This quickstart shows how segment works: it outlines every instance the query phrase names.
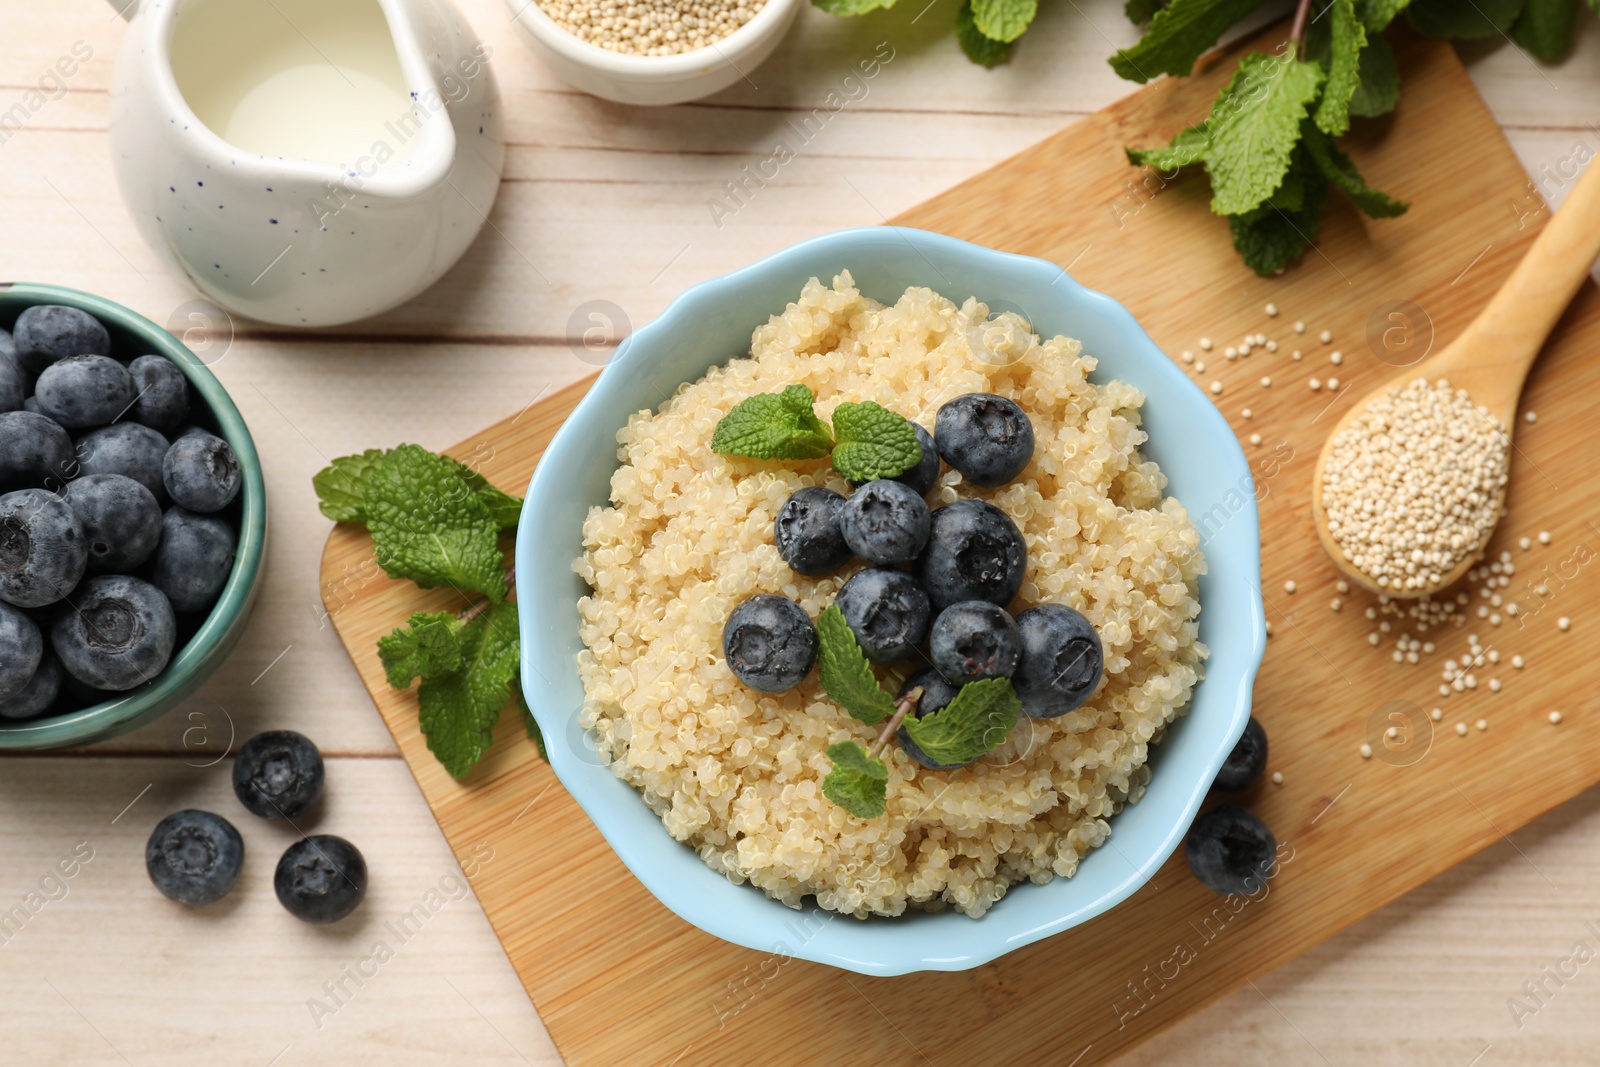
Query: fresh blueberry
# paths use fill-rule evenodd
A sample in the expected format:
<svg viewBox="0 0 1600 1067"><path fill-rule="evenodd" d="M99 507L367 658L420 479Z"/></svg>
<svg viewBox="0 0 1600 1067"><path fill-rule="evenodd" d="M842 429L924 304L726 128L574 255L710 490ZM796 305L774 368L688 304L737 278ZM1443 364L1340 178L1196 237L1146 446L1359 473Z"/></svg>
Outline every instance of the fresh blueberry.
<svg viewBox="0 0 1600 1067"><path fill-rule="evenodd" d="M1248 809L1225 804L1203 814L1192 825L1185 841L1185 855L1191 871L1205 886L1222 895L1248 895L1257 892L1275 871L1276 840L1270 829Z"/></svg>
<svg viewBox="0 0 1600 1067"><path fill-rule="evenodd" d="M956 397L942 406L935 417L935 436L941 457L973 484L985 487L999 486L1015 478L1028 464L1034 452L1034 435L1030 420L1015 402L995 394L973 393Z"/></svg>
<svg viewBox="0 0 1600 1067"><path fill-rule="evenodd" d="M212 513L220 510L232 501L239 491L241 480L240 466L232 448L226 441L209 433L201 431L184 434L172 443L164 457L162 470L163 482L172 501L179 506L196 513Z"/></svg>
<svg viewBox="0 0 1600 1067"><path fill-rule="evenodd" d="M13 360L17 358L16 348L12 332L0 327L0 357L7 357Z"/></svg>
<svg viewBox="0 0 1600 1067"><path fill-rule="evenodd" d="M0 485L13 484L42 485L49 481L65 482L73 472L73 448L71 438L61 426L42 414L25 410L0 412Z"/></svg>
<svg viewBox="0 0 1600 1067"><path fill-rule="evenodd" d="M926 496L936 483L940 472L940 457L933 436L921 426L914 423L912 425L921 448L921 457L915 466L892 479L912 487L920 496ZM857 487L866 483L858 482L851 482Z"/></svg>
<svg viewBox="0 0 1600 1067"><path fill-rule="evenodd" d="M93 573L128 573L143 564L154 551L162 536L162 512L153 494L141 484L126 476L114 474L96 474L81 477L69 483L63 496L83 527L88 550L88 572Z"/></svg>
<svg viewBox="0 0 1600 1067"><path fill-rule="evenodd" d="M724 654L731 670L746 685L763 692L781 692L796 686L809 672L817 656L818 640L815 625L798 604L787 598L773 594L757 594L740 603L729 616L723 634Z"/></svg>
<svg viewBox="0 0 1600 1067"><path fill-rule="evenodd" d="M1057 604L1041 604L1023 611L1015 618L1023 648L1013 680L1024 714L1036 718L1053 718L1067 713L1080 706L1097 688L1103 674L1103 650L1100 638L1087 618L1072 608Z"/></svg>
<svg viewBox="0 0 1600 1067"><path fill-rule="evenodd" d="M0 351L0 412L23 410L28 393L27 376L13 355Z"/></svg>
<svg viewBox="0 0 1600 1067"><path fill-rule="evenodd" d="M7 700L0 701L0 719L20 720L35 717L49 710L54 706L62 688L63 672L58 660L47 649L31 679L22 690Z"/></svg>
<svg viewBox="0 0 1600 1067"><path fill-rule="evenodd" d="M934 668L928 668L909 676L897 695L902 698L916 686L921 686L924 691L911 715L919 719L939 711L953 700L959 689L948 682ZM903 724L897 730L897 739L904 752L918 763L931 769L946 770L966 765L937 762L925 754L915 742Z"/></svg>
<svg viewBox="0 0 1600 1067"><path fill-rule="evenodd" d="M240 802L252 813L263 818L292 818L308 807L320 794L324 779L324 764L317 747L306 737L294 731L278 730L257 734L241 746L233 766L233 788Z"/></svg>
<svg viewBox="0 0 1600 1067"><path fill-rule="evenodd" d="M181 426L189 411L188 383L186 377L172 361L157 355L141 355L129 363L128 370L136 392L136 398L128 414L132 421L145 425L164 434L169 434Z"/></svg>
<svg viewBox="0 0 1600 1067"><path fill-rule="evenodd" d="M211 904L227 895L235 884L244 860L244 842L235 827L225 819L208 811L189 809L170 814L156 826L146 845L146 867L152 882L161 893L176 902L195 907Z"/></svg>
<svg viewBox="0 0 1600 1067"><path fill-rule="evenodd" d="M977 679L1011 676L1018 664L1021 643L1016 623L1003 609L987 601L976 600L957 603L941 611L932 624L929 637L929 656L935 668L951 683L958 686Z"/></svg>
<svg viewBox="0 0 1600 1067"><path fill-rule="evenodd" d="M840 529L840 512L846 499L828 488L812 486L799 489L781 507L775 521L775 542L779 552L791 569L802 575L819 576L835 571L852 557Z"/></svg>
<svg viewBox="0 0 1600 1067"><path fill-rule="evenodd" d="M345 839L331 835L313 835L290 845L278 862L274 877L274 888L280 902L295 917L310 923L332 923L344 918L357 908L366 894L368 877L367 865L360 851Z"/></svg>
<svg viewBox="0 0 1600 1067"><path fill-rule="evenodd" d="M110 355L110 337L105 327L89 314L74 308L51 305L39 305L25 309L19 316L13 328L13 340L18 358L24 370L35 379L51 364L61 359L81 355Z"/></svg>
<svg viewBox="0 0 1600 1067"><path fill-rule="evenodd" d="M931 612L929 596L915 578L905 572L885 567L873 567L860 570L848 580L838 593L835 601L868 659L874 662L888 662L906 659L915 652L927 633Z"/></svg>
<svg viewBox="0 0 1600 1067"><path fill-rule="evenodd" d="M1266 765L1268 752L1267 735L1258 721L1251 715L1240 739L1224 762L1214 781L1214 788L1227 791L1238 791L1246 788L1255 782L1262 774Z"/></svg>
<svg viewBox="0 0 1600 1067"><path fill-rule="evenodd" d="M35 394L42 412L69 430L87 429L112 423L128 410L136 394L128 369L111 357L99 355L78 355L59 360L45 369L35 384Z"/></svg>
<svg viewBox="0 0 1600 1067"><path fill-rule="evenodd" d="M22 610L0 601L0 704L21 693L33 679L39 667L44 651L43 639L34 621Z"/></svg>
<svg viewBox="0 0 1600 1067"><path fill-rule="evenodd" d="M121 474L143 484L163 505L167 499L163 478L163 461L169 446L167 439L153 429L137 423L119 423L90 431L78 438L76 446L79 474Z"/></svg>
<svg viewBox="0 0 1600 1067"><path fill-rule="evenodd" d="M137 578L117 575L89 577L72 595L69 606L59 611L51 630L52 645L67 672L85 684L101 690L124 692L154 679L167 665L176 644L176 622L171 605L158 588Z"/></svg>
<svg viewBox="0 0 1600 1067"><path fill-rule="evenodd" d="M87 561L87 547L84 532L74 512L61 497L41 489L25 489L0 496L0 599L18 607L33 608L53 604L70 594L84 574Z"/></svg>
<svg viewBox="0 0 1600 1067"><path fill-rule="evenodd" d="M914 488L895 480L878 480L866 483L845 500L840 512L840 528L846 543L855 554L871 564L890 564L908 562L921 552L929 537L929 512L926 502Z"/></svg>
<svg viewBox="0 0 1600 1067"><path fill-rule="evenodd" d="M963 499L932 511L927 546L915 564L915 572L929 593L936 611L966 600L987 600L1004 608L1020 589L1026 570L1026 544L1015 523L996 506L974 499Z"/></svg>
<svg viewBox="0 0 1600 1067"><path fill-rule="evenodd" d="M197 515L173 506L162 517L162 535L153 557L150 580L169 600L174 610L181 612L196 612L210 608L231 574L235 552L235 533L228 523L214 516Z"/></svg>

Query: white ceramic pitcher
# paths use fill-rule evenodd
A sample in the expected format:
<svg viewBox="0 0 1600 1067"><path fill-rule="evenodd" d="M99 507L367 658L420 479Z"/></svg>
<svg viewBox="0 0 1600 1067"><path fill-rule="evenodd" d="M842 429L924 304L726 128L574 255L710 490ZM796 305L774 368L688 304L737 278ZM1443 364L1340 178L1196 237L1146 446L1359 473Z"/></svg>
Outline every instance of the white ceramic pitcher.
<svg viewBox="0 0 1600 1067"><path fill-rule="evenodd" d="M150 244L167 252L205 295L231 311L270 323L302 327L333 325L372 316L404 302L436 281L464 252L486 220L497 191L504 157L499 93L488 62L492 51L445 0L111 0L125 14L138 5L115 65L111 91L110 140L121 193Z"/></svg>

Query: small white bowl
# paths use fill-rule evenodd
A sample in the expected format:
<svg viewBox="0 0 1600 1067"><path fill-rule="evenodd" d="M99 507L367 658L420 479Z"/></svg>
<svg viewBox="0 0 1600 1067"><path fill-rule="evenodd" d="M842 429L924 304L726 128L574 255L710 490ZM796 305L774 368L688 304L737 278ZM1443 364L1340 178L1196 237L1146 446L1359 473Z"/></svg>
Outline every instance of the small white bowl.
<svg viewBox="0 0 1600 1067"><path fill-rule="evenodd" d="M745 78L769 56L792 23L804 0L768 0L748 22L726 37L702 49L666 56L642 56L615 52L586 42L562 28L543 11L536 0L505 0L533 50L558 75L580 90L612 101L637 105L670 105L708 96Z"/></svg>

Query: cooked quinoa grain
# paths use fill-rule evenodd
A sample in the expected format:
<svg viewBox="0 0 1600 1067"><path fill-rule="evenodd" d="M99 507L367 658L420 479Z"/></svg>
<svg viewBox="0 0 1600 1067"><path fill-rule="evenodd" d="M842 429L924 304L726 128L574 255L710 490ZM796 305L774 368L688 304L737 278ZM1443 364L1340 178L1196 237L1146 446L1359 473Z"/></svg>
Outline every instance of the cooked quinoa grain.
<svg viewBox="0 0 1600 1067"><path fill-rule="evenodd" d="M812 279L796 302L755 331L749 359L736 359L680 389L655 412L638 412L618 434L620 466L611 479L611 506L592 509L584 527L585 552L574 567L593 590L578 603L585 649L578 662L587 697L580 719L617 775L638 789L669 832L733 882L749 882L794 908L812 894L821 907L861 917L949 907L979 917L1015 883L1072 876L1084 853L1108 840L1111 816L1143 794L1150 748L1189 700L1207 651L1197 639L1196 581L1205 568L1197 532L1179 502L1163 496L1165 477L1140 453L1142 393L1124 382L1089 383L1096 361L1065 336L1040 342L1027 331L972 330L988 319L988 308L970 299L961 307L927 289L910 289L890 308L861 296L846 272L829 288ZM925 770L890 745L885 816L861 820L823 798L827 745L851 738L866 746L877 734L825 697L814 675L784 694L763 694L741 686L724 663L720 642L724 621L737 603L759 592L791 596L815 619L859 564L819 579L796 575L781 559L771 537L776 511L794 490L810 484L851 492L824 460L784 465L718 456L709 447L716 421L744 397L809 384L825 420L839 401L874 400L928 426L941 403L966 392L994 392L1018 401L1031 418L1038 447L1020 478L995 490L976 489L946 469L929 500L981 497L1010 515L1026 537L1030 568L1013 610L1046 600L1071 605L1091 619L1104 643L1105 682L1085 706L1053 720L1022 719L1005 742L974 765L951 771Z"/></svg>

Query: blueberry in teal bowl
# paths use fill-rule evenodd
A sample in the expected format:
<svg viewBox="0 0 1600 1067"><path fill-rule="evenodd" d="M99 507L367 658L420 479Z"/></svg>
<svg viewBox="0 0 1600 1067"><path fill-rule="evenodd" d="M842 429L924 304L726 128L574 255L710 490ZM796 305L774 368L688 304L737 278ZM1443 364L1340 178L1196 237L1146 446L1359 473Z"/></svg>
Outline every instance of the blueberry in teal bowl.
<svg viewBox="0 0 1600 1067"><path fill-rule="evenodd" d="M624 343L542 457L528 492L516 544L525 690L556 772L634 874L678 916L726 940L874 975L969 968L1097 916L1138 890L1177 847L1249 716L1251 685L1264 648L1256 513L1248 464L1221 414L1113 299L1080 287L1058 266L920 231L882 227L828 234L688 291ZM943 458L926 493L931 532L913 560L792 569L773 531L788 498L816 486L849 498L858 486L903 475L925 461L920 427ZM980 600L1015 618L1052 603L1082 614L1099 645L1070 625L1030 629L1038 662L1078 661L1067 645L1099 649L1062 692L1021 649L948 688L907 683L931 666L927 632L943 607ZM782 596L817 626L815 667L782 692L749 688L730 669L720 644L727 618L752 596ZM795 907L826 918L795 943ZM940 441L940 409L958 403L952 441ZM996 304L1029 312L989 315ZM1055 811L1056 831L1035 821Z"/></svg>
<svg viewBox="0 0 1600 1067"><path fill-rule="evenodd" d="M90 294L52 285L0 284L0 661L0 749L36 749L88 744L128 732L179 706L223 662L242 634L262 576L266 526L265 491L259 459L244 420L208 367L175 337L127 308Z"/></svg>

